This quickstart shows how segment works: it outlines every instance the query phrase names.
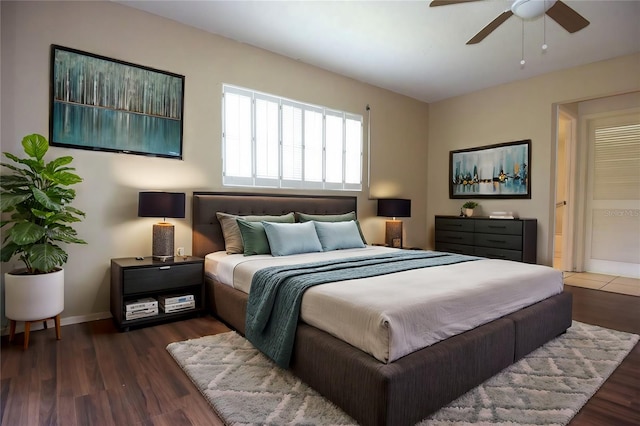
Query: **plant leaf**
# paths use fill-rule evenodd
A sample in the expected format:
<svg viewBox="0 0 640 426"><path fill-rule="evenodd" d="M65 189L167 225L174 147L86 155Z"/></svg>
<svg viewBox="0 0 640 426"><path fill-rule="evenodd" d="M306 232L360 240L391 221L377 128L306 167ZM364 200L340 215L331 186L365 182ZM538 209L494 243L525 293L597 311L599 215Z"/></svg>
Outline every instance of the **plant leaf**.
<svg viewBox="0 0 640 426"><path fill-rule="evenodd" d="M25 153L31 157L39 161L42 159L48 150L49 146L47 139L43 136L39 134L31 134L23 138L22 143Z"/></svg>
<svg viewBox="0 0 640 426"><path fill-rule="evenodd" d="M62 206L53 200L43 191L33 186L32 191L35 198L42 206L49 210L58 211L62 209Z"/></svg>
<svg viewBox="0 0 640 426"><path fill-rule="evenodd" d="M31 193L22 194L2 193L2 195L0 198L0 210L3 212L10 211L17 205L32 197Z"/></svg>
<svg viewBox="0 0 640 426"><path fill-rule="evenodd" d="M66 262L68 258L67 253L58 246L53 244L46 243L42 244L34 244L29 250L29 257L31 261L31 267L35 270L42 272L51 272Z"/></svg>
<svg viewBox="0 0 640 426"><path fill-rule="evenodd" d="M13 242L19 245L25 245L32 244L36 242L42 238L46 233L46 229L34 223L30 222L23 222L15 225L9 230L10 237Z"/></svg>
<svg viewBox="0 0 640 426"><path fill-rule="evenodd" d="M1 248L0 253L0 261L3 262L9 262L16 252L20 249L19 245L12 242L9 242Z"/></svg>

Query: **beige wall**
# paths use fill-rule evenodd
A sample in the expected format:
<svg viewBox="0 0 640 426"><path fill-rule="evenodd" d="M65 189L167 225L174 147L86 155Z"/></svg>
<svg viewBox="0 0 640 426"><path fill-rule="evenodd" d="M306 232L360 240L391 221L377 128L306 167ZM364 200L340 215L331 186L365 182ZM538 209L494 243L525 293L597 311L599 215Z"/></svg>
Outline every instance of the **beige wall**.
<svg viewBox="0 0 640 426"><path fill-rule="evenodd" d="M21 154L21 137L30 133L48 134L49 59L51 43L186 75L184 119L184 161L59 148L52 148L51 156L72 155L78 172L85 180L77 188L76 206L87 213L87 219L76 228L89 245L68 247L70 259L66 266L66 281L64 323L100 317L109 311L109 262L111 258L151 254L151 226L156 220L137 218L137 193L141 190L178 190L190 193L194 190L224 190L221 183L221 83L229 83L294 99L366 115L365 106L371 105L372 178L370 195L374 197L395 196L413 199L412 217L405 221L406 244L426 247L426 186L428 105L423 103L258 49L210 34L112 2L1 2L0 6L1 20L1 150ZM365 180L365 190L356 194L364 232L370 242L382 242L384 237L384 219L375 217L376 202L370 201ZM176 246L191 248L190 221L176 219ZM190 196L187 203L187 217L190 213ZM12 268L12 264L2 266L4 270Z"/></svg>
<svg viewBox="0 0 640 426"><path fill-rule="evenodd" d="M582 66L492 88L431 104L429 111L429 138L428 157L427 226L431 248L433 243L434 216L440 214L458 214L463 200L451 200L448 195L448 159L449 151L452 150L525 139L532 139L531 178L532 199L528 200L479 200L482 213L487 214L493 211L514 211L522 217L538 218L538 263L552 265L552 243L555 179L555 153L556 129L554 104L576 101L633 91L640 89L640 55L636 54Z"/></svg>

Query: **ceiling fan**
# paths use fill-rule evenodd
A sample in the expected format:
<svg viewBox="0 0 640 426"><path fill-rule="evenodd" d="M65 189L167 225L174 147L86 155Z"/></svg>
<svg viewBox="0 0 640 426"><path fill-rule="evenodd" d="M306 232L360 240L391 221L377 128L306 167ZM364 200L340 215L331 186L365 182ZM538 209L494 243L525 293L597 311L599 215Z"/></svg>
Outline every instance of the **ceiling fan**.
<svg viewBox="0 0 640 426"><path fill-rule="evenodd" d="M509 18L514 15L524 20L529 20L537 18L546 14L554 20L567 31L571 33L577 32L589 25L590 22L573 9L560 0L514 0L510 9L503 12L474 36L465 44L474 44L479 43ZM432 0L429 7L443 6L460 3L465 3L480 0Z"/></svg>

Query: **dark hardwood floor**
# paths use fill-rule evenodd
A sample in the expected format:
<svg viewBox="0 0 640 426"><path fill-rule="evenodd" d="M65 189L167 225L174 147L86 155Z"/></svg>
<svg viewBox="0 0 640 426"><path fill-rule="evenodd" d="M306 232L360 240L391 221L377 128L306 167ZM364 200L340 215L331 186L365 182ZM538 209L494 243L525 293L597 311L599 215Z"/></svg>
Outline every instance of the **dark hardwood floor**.
<svg viewBox="0 0 640 426"><path fill-rule="evenodd" d="M165 350L167 343L228 331L227 327L215 319L207 316L119 333L110 319L62 327L62 341L56 341L53 328L32 333L28 351L22 351L22 333L9 345L6 335L2 339L0 412L1 424L6 426L59 425L69 426L102 425L223 425L206 401ZM640 348L638 344L613 374L571 422L571 426L598 425L640 425ZM574 320L640 334L640 298L588 289L566 286L574 295Z"/></svg>

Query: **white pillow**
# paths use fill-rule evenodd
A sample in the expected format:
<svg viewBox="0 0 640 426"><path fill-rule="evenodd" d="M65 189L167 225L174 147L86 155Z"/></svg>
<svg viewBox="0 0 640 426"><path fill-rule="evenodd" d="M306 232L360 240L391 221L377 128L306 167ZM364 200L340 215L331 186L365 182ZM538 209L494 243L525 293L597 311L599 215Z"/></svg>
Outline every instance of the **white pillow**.
<svg viewBox="0 0 640 426"><path fill-rule="evenodd" d="M313 221L320 242L324 251L353 248L363 248L366 246L363 242L356 222L352 220L351 221L335 222L323 222Z"/></svg>
<svg viewBox="0 0 640 426"><path fill-rule="evenodd" d="M262 222L265 230L271 251L272 256L281 256L312 252L322 252L322 246L318 238L313 222L299 223L282 223Z"/></svg>

